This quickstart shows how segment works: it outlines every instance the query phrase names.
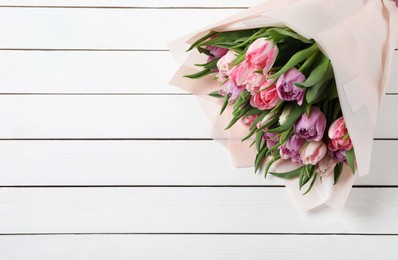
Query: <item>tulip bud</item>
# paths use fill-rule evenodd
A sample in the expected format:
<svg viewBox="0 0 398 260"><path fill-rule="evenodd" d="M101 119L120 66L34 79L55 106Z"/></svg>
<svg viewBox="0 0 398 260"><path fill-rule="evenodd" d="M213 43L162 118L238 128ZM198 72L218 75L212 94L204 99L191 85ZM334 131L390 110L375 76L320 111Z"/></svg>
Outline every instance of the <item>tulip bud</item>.
<svg viewBox="0 0 398 260"><path fill-rule="evenodd" d="M327 155L323 157L323 159L318 162L316 166L316 172L322 177L327 177L331 175L337 163L335 159L329 155L327 153Z"/></svg>
<svg viewBox="0 0 398 260"><path fill-rule="evenodd" d="M231 70L231 65L236 58L238 54L234 51L230 50L224 56L218 60L217 65L218 70L226 74Z"/></svg>
<svg viewBox="0 0 398 260"><path fill-rule="evenodd" d="M264 74L268 74L274 63L278 55L279 51L277 46L271 41L265 38L259 38L252 43L249 47L246 54L246 60L250 67L256 69L262 69Z"/></svg>
<svg viewBox="0 0 398 260"><path fill-rule="evenodd" d="M334 151L340 150L347 151L352 149L353 145L348 133L345 122L343 117L340 117L340 118L333 122L330 127L328 133L329 138L331 139L328 145L329 149L329 150Z"/></svg>
<svg viewBox="0 0 398 260"><path fill-rule="evenodd" d="M277 114L277 111L271 111L257 124L257 128L261 128L263 126L271 120L274 119Z"/></svg>
<svg viewBox="0 0 398 260"><path fill-rule="evenodd" d="M301 159L305 165L315 165L325 156L327 152L327 148L325 144L321 141L317 141L319 142L312 142L305 144L301 152Z"/></svg>
<svg viewBox="0 0 398 260"><path fill-rule="evenodd" d="M285 107L281 114L279 118L279 125L284 125L287 120L290 114L292 107L293 106L289 105Z"/></svg>

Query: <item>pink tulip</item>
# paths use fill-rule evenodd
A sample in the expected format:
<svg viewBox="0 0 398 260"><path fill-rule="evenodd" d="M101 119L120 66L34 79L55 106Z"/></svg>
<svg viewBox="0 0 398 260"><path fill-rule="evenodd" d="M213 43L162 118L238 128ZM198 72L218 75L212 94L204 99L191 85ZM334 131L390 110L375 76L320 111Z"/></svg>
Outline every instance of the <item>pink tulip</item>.
<svg viewBox="0 0 398 260"><path fill-rule="evenodd" d="M266 77L262 74L251 71L248 75L245 82L244 83L245 86L247 91L251 92L252 94L257 92L261 89L260 88L264 81L266 81Z"/></svg>
<svg viewBox="0 0 398 260"><path fill-rule="evenodd" d="M229 50L224 56L218 60L217 65L219 71L222 71L226 73L230 71L232 67L231 66L231 65L236 58L237 57L237 53L235 51Z"/></svg>
<svg viewBox="0 0 398 260"><path fill-rule="evenodd" d="M332 174L337 163L335 158L327 154L323 157L323 159L318 162L316 166L316 172L322 177L328 177Z"/></svg>
<svg viewBox="0 0 398 260"><path fill-rule="evenodd" d="M328 135L331 140L329 141L328 146L329 150L334 152L338 150L341 150L346 151L351 150L353 146L346 127L345 122L343 117L341 117L334 121L329 128Z"/></svg>
<svg viewBox="0 0 398 260"><path fill-rule="evenodd" d="M252 115L248 116L244 115L241 120L242 120L242 122L245 126L250 127L251 127L254 122L258 117L258 115Z"/></svg>
<svg viewBox="0 0 398 260"><path fill-rule="evenodd" d="M327 152L327 148L325 144L321 141L317 141L319 142L312 142L305 144L301 152L301 159L305 165L315 165L325 156Z"/></svg>
<svg viewBox="0 0 398 260"><path fill-rule="evenodd" d="M245 83L250 72L250 70L247 63L245 62L243 62L231 69L230 73L229 71L229 76L235 83L235 84L240 87L245 85L243 84Z"/></svg>
<svg viewBox="0 0 398 260"><path fill-rule="evenodd" d="M258 70L262 69L264 74L268 74L274 63L278 55L279 51L276 45L271 41L265 38L259 38L252 43L249 47L246 54L246 60L250 67Z"/></svg>
<svg viewBox="0 0 398 260"><path fill-rule="evenodd" d="M269 110L277 106L281 100L279 98L276 89L276 87L277 86L273 85L267 89L261 91L256 93L251 97L250 102L251 106L255 107L261 110ZM265 81L265 83L263 83L262 87L270 85L269 84L269 82Z"/></svg>

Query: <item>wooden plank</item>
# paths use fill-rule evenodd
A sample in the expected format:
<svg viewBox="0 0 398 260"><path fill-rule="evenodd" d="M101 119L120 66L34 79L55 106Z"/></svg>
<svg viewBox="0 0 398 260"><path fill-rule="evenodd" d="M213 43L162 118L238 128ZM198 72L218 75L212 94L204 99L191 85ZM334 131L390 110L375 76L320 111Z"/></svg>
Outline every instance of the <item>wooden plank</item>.
<svg viewBox="0 0 398 260"><path fill-rule="evenodd" d="M0 48L10 48L67 49L167 49L166 42L182 36L213 23L237 12L237 10L206 10L194 9L189 11L182 9L163 9L159 10L137 9L112 9L52 8L0 8L0 24L8 25L0 28L1 39Z"/></svg>
<svg viewBox="0 0 398 260"><path fill-rule="evenodd" d="M177 66L173 60L169 52L89 52L73 51L69 52L15 51L0 51L0 79L1 93L183 93L183 91L169 85L168 83L173 74L177 70ZM162 69L154 69L155 66Z"/></svg>
<svg viewBox="0 0 398 260"><path fill-rule="evenodd" d="M80 6L103 7L202 7L246 7L254 5L262 2L265 0L236 0L232 2L224 0L175 0L171 1L157 0L144 0L146 1L138 0L81 0L77 1L61 0L0 0L0 5L25 6Z"/></svg>
<svg viewBox="0 0 398 260"><path fill-rule="evenodd" d="M177 68L169 52L128 52L124 51L116 52L109 52L53 51L49 52L37 51L0 51L0 79L1 93L183 93L183 91L167 84ZM398 57L398 53L396 51L391 82L387 89L387 93L398 93L398 72ZM160 69L153 70L155 64Z"/></svg>
<svg viewBox="0 0 398 260"><path fill-rule="evenodd" d="M0 99L0 121L2 125L0 129L0 138L206 138L209 124L203 112L193 96L159 96L97 95L93 96L65 95L2 95ZM375 135L378 138L398 138L398 134L395 130L398 123L398 119L395 112L395 106L398 96L394 95L389 95L385 97Z"/></svg>
<svg viewBox="0 0 398 260"><path fill-rule="evenodd" d="M252 260L268 258L273 259L291 258L298 259L308 259L323 258L327 255L337 259L361 258L366 259L376 258L385 259L393 259L398 257L396 246L398 240L396 236L391 237L375 236L315 236L303 236L293 235L289 236L267 235L235 235L231 236L223 235L135 235L104 235L74 236L62 235L60 236L6 236L0 237L0 258L5 259L56 259L60 260L79 259L95 259L99 260L112 259L122 260L127 259L157 259L164 258L177 260L182 259L248 259Z"/></svg>
<svg viewBox="0 0 398 260"><path fill-rule="evenodd" d="M167 42L176 38L180 37L230 15L236 13L236 10L169 10L125 9L72 9L34 8L0 8L0 24L8 24L0 28L1 39L0 48L78 49L167 49Z"/></svg>
<svg viewBox="0 0 398 260"><path fill-rule="evenodd" d="M0 164L3 168L0 172L0 186L53 185L147 185L155 186L160 185L241 185L284 185L281 180L270 175L264 180L262 173L253 174L253 168L238 168L233 167L227 151L221 146L212 141L75 141L0 141ZM368 176L357 179L355 185L398 185L398 176L396 172L395 159L398 155L398 141L375 141L371 169Z"/></svg>
<svg viewBox="0 0 398 260"><path fill-rule="evenodd" d="M100 233L212 233L353 233L398 234L398 224L396 218L398 207L398 189L368 188L353 189L344 211L340 212L324 208L305 213L297 209L284 188L54 188L33 188L29 189L13 188L2 188L0 192L0 233Z"/></svg>

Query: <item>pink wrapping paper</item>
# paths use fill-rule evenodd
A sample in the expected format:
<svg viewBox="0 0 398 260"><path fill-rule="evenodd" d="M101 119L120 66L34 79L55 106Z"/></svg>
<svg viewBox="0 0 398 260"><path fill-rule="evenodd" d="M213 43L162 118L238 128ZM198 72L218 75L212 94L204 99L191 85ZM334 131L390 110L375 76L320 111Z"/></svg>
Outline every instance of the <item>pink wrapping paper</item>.
<svg viewBox="0 0 398 260"><path fill-rule="evenodd" d="M235 15L169 44L170 50L176 60L181 66L171 81L171 84L194 94L209 118L212 130L210 136L221 143L230 151L233 162L236 167L252 167L256 153L255 148L249 148L250 141L240 142L249 130L240 121L228 131L223 130L232 119L230 107L220 116L220 101L208 96L209 93L218 89L218 83L209 77L193 80L182 77L198 71L194 64L204 63L206 58L196 52L185 53L190 44L211 30L226 31L275 26L288 26L305 37L314 39L320 48L330 59L333 64L339 97L343 114L356 152L357 166L356 174L352 175L348 167L344 167L342 176L337 185L333 185L333 176L317 181L311 191L305 196L298 190L298 179L288 180L284 183L299 207L305 211L324 204L336 209L343 208L356 177L368 175L371 158L373 138L378 112L389 78L397 31L397 9L394 2L388 0L270 0ZM281 160L272 166L271 171L284 172L298 166Z"/></svg>

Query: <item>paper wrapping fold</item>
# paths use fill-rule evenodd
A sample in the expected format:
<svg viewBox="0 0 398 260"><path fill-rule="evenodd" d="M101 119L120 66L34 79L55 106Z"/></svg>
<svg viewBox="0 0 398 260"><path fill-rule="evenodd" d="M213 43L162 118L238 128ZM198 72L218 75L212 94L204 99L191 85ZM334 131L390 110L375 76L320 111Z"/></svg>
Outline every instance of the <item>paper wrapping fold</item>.
<svg viewBox="0 0 398 260"><path fill-rule="evenodd" d="M357 175L363 176L368 174L371 159L374 130L380 105L389 77L397 31L397 9L393 1L385 0L270 0L239 13L192 34L170 43L170 51L181 66L171 81L172 84L194 94L209 118L212 130L210 136L225 145L231 154L234 165L238 167L253 166L256 150L249 147L249 143L240 141L247 133L248 129L239 122L228 131L223 130L231 119L231 109L227 109L221 117L219 113L221 102L206 95L218 89L218 83L209 77L193 80L182 77L198 71L193 64L204 63L206 58L196 52L185 53L190 44L211 30L220 31L227 31L274 26L287 26L305 37L314 39L320 48L330 59L334 69L337 87L342 110L356 152L357 166ZM286 180L286 186L299 207L305 211L326 203L334 209L342 209L350 191L355 178L345 166L342 179L334 187L332 179L324 178L322 182L317 181L312 191L304 196L298 189L298 180ZM295 166L285 162L279 162L272 167L279 172L283 172Z"/></svg>

